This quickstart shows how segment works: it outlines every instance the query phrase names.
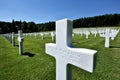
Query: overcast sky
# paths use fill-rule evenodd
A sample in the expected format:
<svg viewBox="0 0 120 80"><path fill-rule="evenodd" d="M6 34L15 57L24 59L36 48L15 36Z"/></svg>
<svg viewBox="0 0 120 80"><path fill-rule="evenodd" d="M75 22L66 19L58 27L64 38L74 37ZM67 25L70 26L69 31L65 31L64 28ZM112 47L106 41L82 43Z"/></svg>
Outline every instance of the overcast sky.
<svg viewBox="0 0 120 80"><path fill-rule="evenodd" d="M120 13L120 0L0 0L0 21L4 21L11 22L13 18L16 21L20 21L18 20L25 21L33 21L37 23L42 23L52 21L54 21L65 18L74 19L80 18L83 17L95 16L99 15L108 14Z"/></svg>

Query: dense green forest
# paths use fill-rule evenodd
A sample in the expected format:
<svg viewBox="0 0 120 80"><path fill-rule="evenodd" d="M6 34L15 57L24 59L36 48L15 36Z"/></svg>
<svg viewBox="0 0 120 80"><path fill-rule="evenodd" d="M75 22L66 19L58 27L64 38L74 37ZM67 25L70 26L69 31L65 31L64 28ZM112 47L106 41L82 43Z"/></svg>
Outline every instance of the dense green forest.
<svg viewBox="0 0 120 80"><path fill-rule="evenodd" d="M42 23L38 24L37 24L34 22L18 21L14 21L14 20L13 18L12 22L6 22L0 21L0 34L14 32L16 32L17 34L18 30L21 30L25 33L31 32L35 32L48 31L55 30L55 22ZM116 26L120 26L120 14L104 14L106 15L102 15L90 17L78 18L80 19L73 20L73 27L75 28L79 28L94 27L102 27L106 26L104 27Z"/></svg>

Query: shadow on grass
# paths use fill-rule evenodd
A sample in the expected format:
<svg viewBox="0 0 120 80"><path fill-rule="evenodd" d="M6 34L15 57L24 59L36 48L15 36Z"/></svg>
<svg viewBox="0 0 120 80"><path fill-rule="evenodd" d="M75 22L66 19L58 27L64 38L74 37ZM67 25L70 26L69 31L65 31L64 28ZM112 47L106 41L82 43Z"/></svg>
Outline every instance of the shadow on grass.
<svg viewBox="0 0 120 80"><path fill-rule="evenodd" d="M120 48L120 46L111 46L108 48Z"/></svg>
<svg viewBox="0 0 120 80"><path fill-rule="evenodd" d="M16 44L13 46L18 47L20 46Z"/></svg>
<svg viewBox="0 0 120 80"><path fill-rule="evenodd" d="M35 55L35 54L28 52L26 52L21 55L25 56L34 57Z"/></svg>
<svg viewBox="0 0 120 80"><path fill-rule="evenodd" d="M81 42L73 42L71 43L78 44L83 43Z"/></svg>
<svg viewBox="0 0 120 80"><path fill-rule="evenodd" d="M91 39L88 39L84 41L75 42L74 40L72 43L79 44L84 43L90 40Z"/></svg>
<svg viewBox="0 0 120 80"><path fill-rule="evenodd" d="M94 55L94 59L93 62L94 60L93 65L93 69L94 71L97 65L97 60L98 52Z"/></svg>

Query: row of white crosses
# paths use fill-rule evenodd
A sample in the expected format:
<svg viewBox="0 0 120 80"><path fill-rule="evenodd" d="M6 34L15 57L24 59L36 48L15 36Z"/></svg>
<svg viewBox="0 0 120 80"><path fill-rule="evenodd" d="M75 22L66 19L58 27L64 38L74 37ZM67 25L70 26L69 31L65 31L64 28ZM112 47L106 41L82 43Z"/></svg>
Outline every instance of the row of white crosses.
<svg viewBox="0 0 120 80"><path fill-rule="evenodd" d="M114 29L110 30L109 28L102 31L99 31L100 37L105 37L105 47L108 48L109 48L110 40L111 37L111 40L115 40L114 39L117 35L119 32L119 30L112 30Z"/></svg>
<svg viewBox="0 0 120 80"><path fill-rule="evenodd" d="M80 30L74 31L74 33L79 34L82 36L82 34L85 34L86 35L86 39L88 39L88 37L90 34L90 33L94 34L95 38L97 34L99 34L101 38L102 37L105 37L105 47L108 48L109 48L109 41L110 43L109 39L110 37L113 41L114 39L117 35L119 32L119 28L117 31L116 29L112 29L106 28L108 29L104 28L106 29L101 29L87 30Z"/></svg>
<svg viewBox="0 0 120 80"><path fill-rule="evenodd" d="M24 39L22 33L22 31L20 29L18 32L18 38L19 50L19 54L22 55L23 53L23 43ZM7 38L9 38L9 39L14 47L15 45L15 37L16 35L13 31L12 33L4 34L1 35L4 36Z"/></svg>
<svg viewBox="0 0 120 80"><path fill-rule="evenodd" d="M12 43L12 40L11 33L6 33L8 34L0 34L6 38Z"/></svg>
<svg viewBox="0 0 120 80"><path fill-rule="evenodd" d="M76 29L72 32L74 33L82 36L84 33L86 36L86 40L90 34L90 33L94 35L96 37L97 34L101 35L99 36L101 37L105 36L106 28L96 28L94 29L95 28L91 29L86 28L84 29L80 28L82 29ZM119 31L119 28L118 30L116 29L111 29L110 27L110 32L112 40L113 40L113 36L115 38Z"/></svg>
<svg viewBox="0 0 120 80"><path fill-rule="evenodd" d="M49 35L50 34L51 35L51 39L54 40L55 34L55 32L53 31L49 32L42 32L30 33L24 33L23 35L26 37L30 36L28 37L32 38L30 37L35 36L36 39L40 34L42 40L44 40L45 36L45 35Z"/></svg>
<svg viewBox="0 0 120 80"><path fill-rule="evenodd" d="M110 32L111 39L112 39L113 41L119 32L119 28L118 30L112 29Z"/></svg>
<svg viewBox="0 0 120 80"><path fill-rule="evenodd" d="M73 34L81 35L82 37L83 34L86 35L86 39L88 39L88 38L90 34L91 33L87 30L82 30L84 31L80 30L78 31L73 31Z"/></svg>
<svg viewBox="0 0 120 80"><path fill-rule="evenodd" d="M19 30L18 33L18 38L19 50L19 54L22 55L23 53L23 42L24 40L23 35L21 30ZM15 46L15 36L16 36L14 32L11 33L13 34L3 34L3 36L5 36L11 39L8 40L10 40L13 46ZM54 40L54 34L55 33L51 32L52 40ZM35 36L38 36L36 34L35 32ZM42 32L41 35L43 35ZM24 34L25 36L27 35L25 34ZM47 34L49 33L44 33ZM31 34L30 33L30 35L31 35Z"/></svg>
<svg viewBox="0 0 120 80"><path fill-rule="evenodd" d="M52 43L50 43L46 44L46 53L56 58L56 80L71 80L71 65L67 65L70 64L71 64L83 69L89 72L93 72L94 62L95 55L97 51L95 50L81 48L77 48L73 47L72 42L72 33L73 21L67 19L63 19L63 20L56 21L56 44Z"/></svg>

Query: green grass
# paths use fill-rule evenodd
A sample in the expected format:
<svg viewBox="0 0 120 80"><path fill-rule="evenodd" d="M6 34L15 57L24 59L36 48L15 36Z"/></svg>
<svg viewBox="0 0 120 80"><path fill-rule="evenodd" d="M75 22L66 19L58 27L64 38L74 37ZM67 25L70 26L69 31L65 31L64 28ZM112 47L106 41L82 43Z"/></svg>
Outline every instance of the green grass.
<svg viewBox="0 0 120 80"><path fill-rule="evenodd" d="M18 47L13 47L11 43L6 39L5 38L0 36L0 80L55 80L56 71L55 73L56 66L55 59L55 58L50 56L45 53L45 44L48 43L53 43L56 41L52 41L50 35L48 36L46 36L44 40L41 40L41 37L40 37L36 39L34 37L30 38L31 37L25 37L24 44L24 52L29 52L30 54L34 54L34 56L33 57L25 56L20 56L18 52ZM104 48L104 38L100 38L97 34L97 38L92 35L90 35L89 39L85 39L85 38L84 34L82 37L79 35L75 35L75 37L73 37L73 44L78 47L93 49L97 50L98 51L97 54L96 67L93 73L90 73L72 65L72 80L119 80L120 76L120 33L115 39L114 41L110 41L110 47L112 48ZM17 43L17 38L16 41Z"/></svg>

